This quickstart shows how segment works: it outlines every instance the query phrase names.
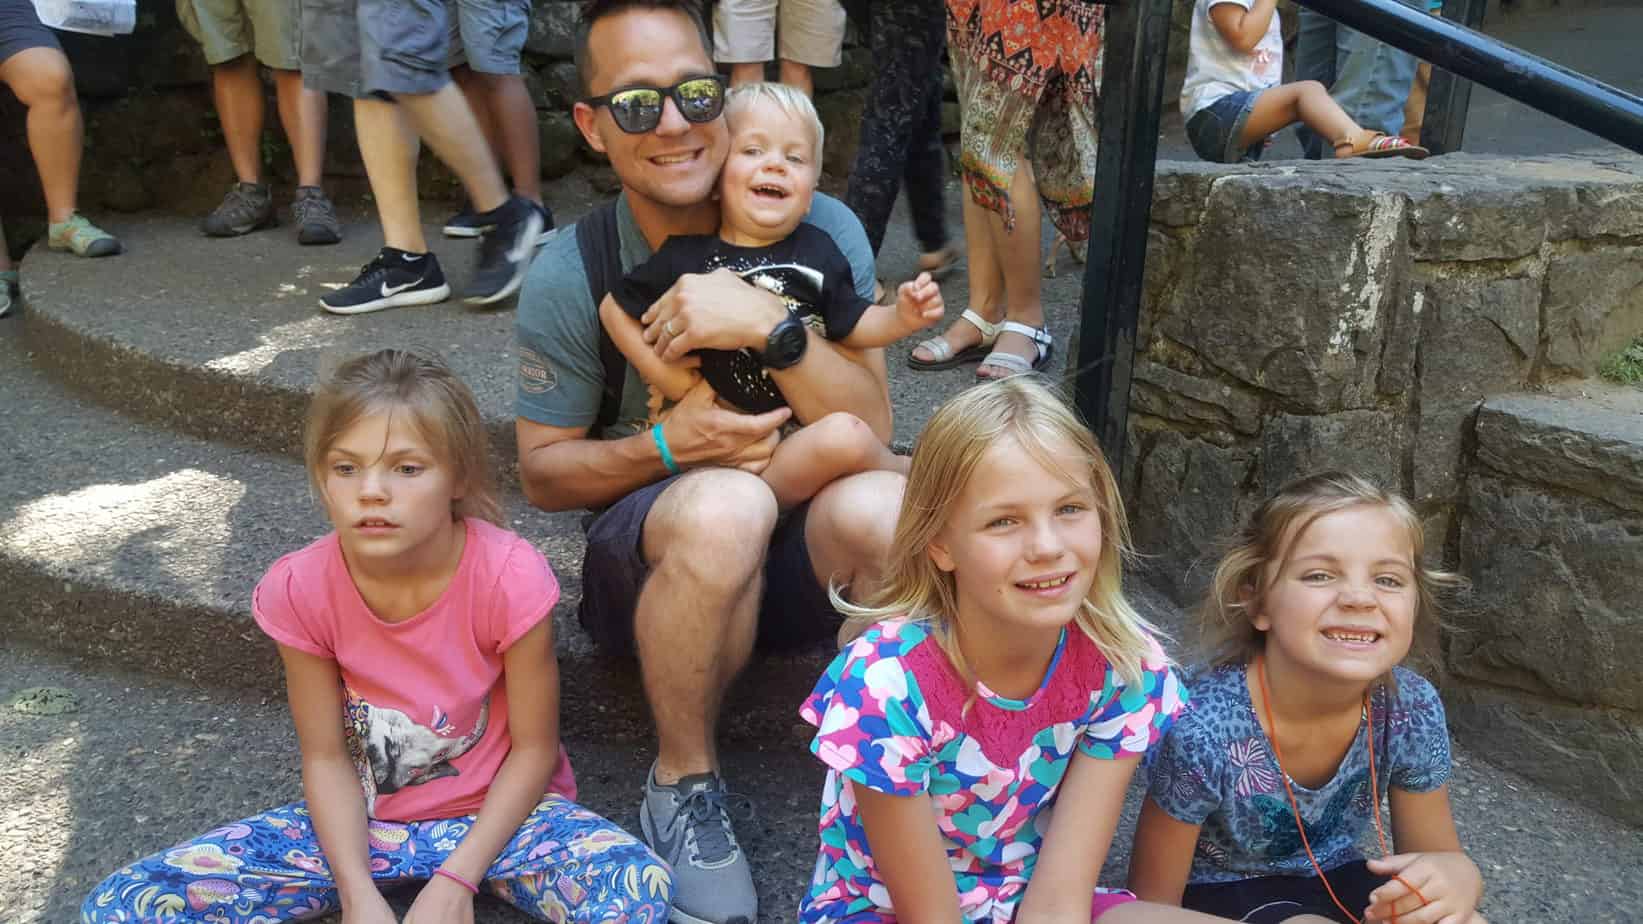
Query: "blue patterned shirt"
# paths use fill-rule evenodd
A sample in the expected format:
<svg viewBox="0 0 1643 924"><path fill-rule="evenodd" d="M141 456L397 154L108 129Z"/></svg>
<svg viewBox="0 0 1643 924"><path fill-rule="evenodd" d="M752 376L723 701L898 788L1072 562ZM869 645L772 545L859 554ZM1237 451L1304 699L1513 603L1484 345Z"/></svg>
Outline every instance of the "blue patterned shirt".
<svg viewBox="0 0 1643 924"><path fill-rule="evenodd" d="M1190 685L1189 707L1149 757L1149 794L1161 809L1180 821L1201 826L1188 884L1218 883L1271 875L1312 875L1268 739L1260 725L1246 685L1244 664L1201 673ZM1444 709L1432 684L1411 671L1395 668L1396 694L1378 686L1371 698L1370 721L1374 723L1378 799L1385 798L1388 786L1415 793L1432 791L1447 783L1452 765ZM1366 726L1362 723L1334 777L1314 790L1290 780L1314 855L1324 871L1363 858L1356 844L1371 828L1371 804Z"/></svg>

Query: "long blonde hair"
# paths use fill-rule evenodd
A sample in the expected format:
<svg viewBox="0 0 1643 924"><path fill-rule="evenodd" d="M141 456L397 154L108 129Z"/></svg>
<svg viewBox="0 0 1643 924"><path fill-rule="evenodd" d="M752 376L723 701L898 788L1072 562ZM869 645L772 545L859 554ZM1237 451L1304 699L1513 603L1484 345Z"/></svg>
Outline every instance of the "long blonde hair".
<svg viewBox="0 0 1643 924"><path fill-rule="evenodd" d="M1041 464L1076 483L1087 479L1094 491L1103 542L1094 581L1074 621L1094 643L1128 686L1140 683L1144 658L1154 649L1149 637L1161 633L1137 613L1121 592L1121 567L1130 550L1128 528L1117 483L1090 431L1051 389L1032 376L1019 375L970 388L937 409L918 438L882 585L863 605L850 604L834 590L833 603L847 618L838 635L841 646L849 642L875 621L901 617L924 624L962 677L974 687L974 678L956 642L957 593L954 576L938 568L928 552L988 448L1010 440ZM1056 452L1070 446L1087 465L1083 471L1066 471Z"/></svg>
<svg viewBox="0 0 1643 924"><path fill-rule="evenodd" d="M501 526L502 514L489 464L488 436L473 393L440 358L430 353L399 349L384 349L347 360L322 379L310 403L304 435L304 455L310 483L317 496L324 498L325 457L337 439L363 417L373 413L404 411L441 464L450 465L462 496L453 504L452 519L472 516Z"/></svg>
<svg viewBox="0 0 1643 924"><path fill-rule="evenodd" d="M1265 633L1254 626L1252 618L1259 610L1276 574L1308 527L1325 515L1361 506L1383 507L1393 515L1408 537L1418 598L1416 620L1436 620L1444 593L1466 586L1466 579L1454 573L1426 568L1421 563L1424 551L1424 533L1418 514L1404 497L1355 474L1327 470L1289 482L1257 508L1242 529L1233 536L1212 577L1209 593L1200 607L1204 653L1212 665L1248 663L1264 649ZM1414 646L1416 658L1430 655Z"/></svg>

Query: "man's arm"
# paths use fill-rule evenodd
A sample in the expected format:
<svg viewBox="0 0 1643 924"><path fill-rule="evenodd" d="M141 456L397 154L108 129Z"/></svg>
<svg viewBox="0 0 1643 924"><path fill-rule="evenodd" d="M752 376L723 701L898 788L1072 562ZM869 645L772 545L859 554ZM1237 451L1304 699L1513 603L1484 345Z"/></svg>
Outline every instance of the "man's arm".
<svg viewBox="0 0 1643 924"><path fill-rule="evenodd" d="M747 283L730 270L722 269L703 275L684 275L644 314L645 336L664 361L672 362L695 350L706 348L732 350L747 348L762 352L770 333L789 313L777 295ZM769 372L800 420L814 420L834 411L851 412L870 425L881 440L889 441L892 429L887 379L881 350L851 350L807 330L807 345L802 361L787 369Z"/></svg>
<svg viewBox="0 0 1643 924"><path fill-rule="evenodd" d="M660 451L649 429L625 438L609 440L587 438L588 427L556 427L517 417L516 426L521 484L531 505L549 511L605 506L670 474L660 456ZM689 390L661 425L663 438L680 469L709 465L736 467L757 474L766 465L779 440L779 429L791 415L791 409L783 408L753 416L717 406L711 386L704 381Z"/></svg>

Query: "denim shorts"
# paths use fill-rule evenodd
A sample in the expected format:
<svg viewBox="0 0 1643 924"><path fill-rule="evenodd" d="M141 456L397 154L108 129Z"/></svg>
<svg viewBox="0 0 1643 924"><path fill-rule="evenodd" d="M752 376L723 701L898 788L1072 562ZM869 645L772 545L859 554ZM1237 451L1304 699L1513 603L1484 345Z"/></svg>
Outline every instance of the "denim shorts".
<svg viewBox="0 0 1643 924"><path fill-rule="evenodd" d="M449 67L466 64L473 72L494 75L520 75L521 52L528 36L531 0L446 0L449 13Z"/></svg>
<svg viewBox="0 0 1643 924"><path fill-rule="evenodd" d="M611 655L635 653L634 618L639 595L650 572L642 550L644 523L653 505L680 476L674 476L636 490L592 517L586 526L587 540L583 568L583 592L578 612L579 621L600 648ZM778 520L767 551L764 572L765 587L759 613L755 647L765 651L793 650L820 643L836 634L841 620L811 563L805 535L808 502L783 514Z"/></svg>
<svg viewBox="0 0 1643 924"><path fill-rule="evenodd" d="M1203 160L1220 163L1252 162L1260 160L1267 139L1262 139L1242 150L1236 149L1236 143L1248 120L1257 99L1263 90L1237 91L1216 100L1192 115L1186 123L1186 133L1195 152Z"/></svg>
<svg viewBox="0 0 1643 924"><path fill-rule="evenodd" d="M444 0L302 0L302 70L305 87L357 98L401 94L429 94L437 91L450 81L448 66L449 17Z"/></svg>
<svg viewBox="0 0 1643 924"><path fill-rule="evenodd" d="M60 47L51 30L44 26L39 19L35 8L29 0L0 0L0 64L22 51L37 47L47 48L60 51Z"/></svg>

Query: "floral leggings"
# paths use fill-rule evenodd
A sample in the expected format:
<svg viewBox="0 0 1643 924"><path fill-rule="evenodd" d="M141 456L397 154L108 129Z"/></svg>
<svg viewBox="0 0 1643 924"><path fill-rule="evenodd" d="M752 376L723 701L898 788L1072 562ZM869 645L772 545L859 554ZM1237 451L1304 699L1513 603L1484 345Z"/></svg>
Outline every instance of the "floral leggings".
<svg viewBox="0 0 1643 924"><path fill-rule="evenodd" d="M123 867L92 891L81 909L84 924L107 922L265 924L323 916L338 911L341 903L304 803L298 802L221 827L196 839ZM669 868L644 844L601 816L551 794L532 811L489 869L482 888L534 918L553 922L614 921L659 924L666 921L674 886ZM473 816L409 823L368 821L370 869L379 887L429 879L475 823Z"/></svg>

